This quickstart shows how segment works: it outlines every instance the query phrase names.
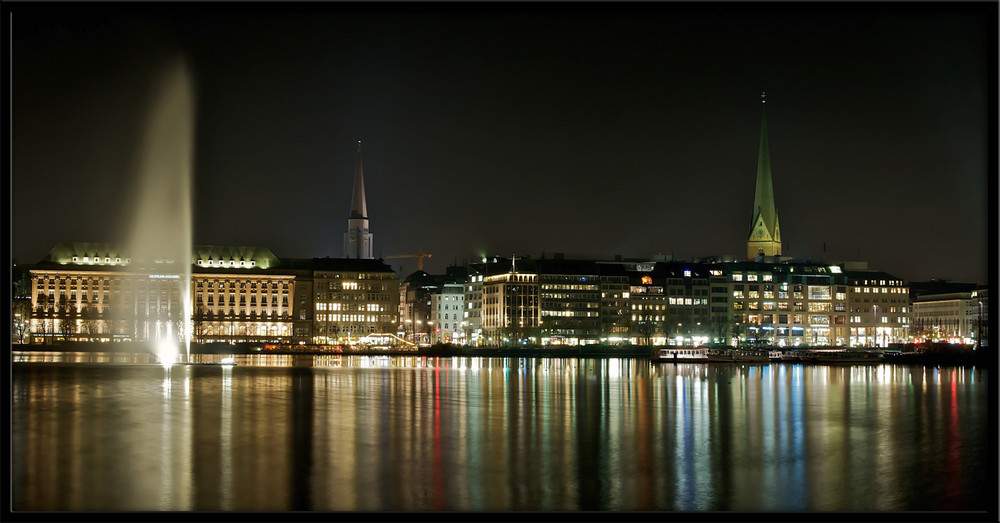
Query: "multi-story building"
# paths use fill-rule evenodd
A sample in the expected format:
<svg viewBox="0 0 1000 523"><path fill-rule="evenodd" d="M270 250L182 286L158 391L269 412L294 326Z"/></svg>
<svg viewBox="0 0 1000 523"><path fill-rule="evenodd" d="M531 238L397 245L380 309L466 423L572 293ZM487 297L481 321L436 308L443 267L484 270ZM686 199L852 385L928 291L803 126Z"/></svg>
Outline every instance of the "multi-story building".
<svg viewBox="0 0 1000 523"><path fill-rule="evenodd" d="M454 284L461 284L467 280L468 270L463 267L453 266L448 268L445 275L430 275L422 270L418 270L408 276L399 286L399 317L398 322L400 335L416 343L432 343L440 326L435 315L434 295L441 293L445 285Z"/></svg>
<svg viewBox="0 0 1000 523"><path fill-rule="evenodd" d="M925 294L915 297L912 303L911 318L912 318L911 331L913 338L919 341L927 341L972 344L978 344L984 339L988 339L988 332L985 331L989 316L988 299L988 289L974 289L965 291Z"/></svg>
<svg viewBox="0 0 1000 523"><path fill-rule="evenodd" d="M482 345L482 313L483 291L483 279L486 271L484 265L487 260L483 259L483 264L471 264L468 268L468 275L464 287L464 305L463 318L466 344L474 346Z"/></svg>
<svg viewBox="0 0 1000 523"><path fill-rule="evenodd" d="M598 263L600 278L601 307L600 311L601 343L613 344L629 342L631 324L629 319L630 303L630 286L629 275L621 264Z"/></svg>
<svg viewBox="0 0 1000 523"><path fill-rule="evenodd" d="M539 280L536 265L530 260L522 260L514 258L508 270L493 266L487 266L487 274L483 280L482 331L485 345L494 346L540 343L539 327L541 319L539 293Z"/></svg>
<svg viewBox="0 0 1000 523"><path fill-rule="evenodd" d="M671 317L666 287L666 276L663 265L651 264L637 264L630 273L629 304L630 314L626 319L629 326L630 341L641 344L663 345L667 343L667 337L671 332L674 318Z"/></svg>
<svg viewBox="0 0 1000 523"><path fill-rule="evenodd" d="M849 315L847 321L849 326L848 339L844 344L854 347L886 347L892 344L909 342L910 315L911 317L909 289L906 282L890 274L881 271L867 270L866 264L853 263L843 264L846 284L836 287L837 297L846 292Z"/></svg>
<svg viewBox="0 0 1000 523"><path fill-rule="evenodd" d="M134 261L115 246L98 243L61 243L51 250L44 260L30 269L32 294L31 317L32 343L43 343L56 339L71 341L97 341L178 339L199 342L272 340L287 339L291 334L293 276L279 271L277 258L267 249L248 247L195 246L191 265L172 262Z"/></svg>
<svg viewBox="0 0 1000 523"><path fill-rule="evenodd" d="M839 266L826 266L788 260L768 259L764 257L758 262L740 262L721 265L723 272L728 278L731 290L732 322L729 343L734 345L761 344L780 346L819 346L847 344L847 299L845 279ZM718 269L720 265L714 265L709 270Z"/></svg>
<svg viewBox="0 0 1000 523"><path fill-rule="evenodd" d="M199 343L222 342L264 342L277 343L288 340L293 336L293 313L296 294L296 276L276 268L281 264L268 249L252 247L196 246L193 253L194 261L191 276L193 302L192 313L193 328L192 341Z"/></svg>
<svg viewBox="0 0 1000 523"><path fill-rule="evenodd" d="M586 345L599 343L601 338L601 278L598 263L590 261L566 260L560 255L555 259L540 259L535 264L538 276L540 327L539 331L540 343L545 344Z"/></svg>
<svg viewBox="0 0 1000 523"><path fill-rule="evenodd" d="M32 344L55 340L78 341L153 341L163 339L189 340L195 343L247 343L344 344L382 334L395 335L398 315L398 282L391 268L380 260L319 258L313 259L278 259L267 249L255 247L195 246L189 276L180 264L134 263L113 245L85 244L58 244L44 261L30 268L32 295L30 326Z"/></svg>
<svg viewBox="0 0 1000 523"><path fill-rule="evenodd" d="M463 317L464 309L464 283L444 283L439 291L431 294L431 343L448 343L465 344L465 321Z"/></svg>
<svg viewBox="0 0 1000 523"><path fill-rule="evenodd" d="M392 268L381 260L346 258L314 258L312 282L314 296L313 319L313 344L350 344L366 342L386 345L397 333L399 313L399 283Z"/></svg>

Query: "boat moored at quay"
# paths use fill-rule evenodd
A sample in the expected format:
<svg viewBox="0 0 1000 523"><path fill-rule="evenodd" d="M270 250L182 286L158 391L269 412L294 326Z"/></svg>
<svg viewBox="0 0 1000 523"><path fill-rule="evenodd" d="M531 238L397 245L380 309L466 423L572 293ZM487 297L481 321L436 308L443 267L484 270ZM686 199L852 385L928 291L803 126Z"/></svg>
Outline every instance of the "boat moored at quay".
<svg viewBox="0 0 1000 523"><path fill-rule="evenodd" d="M871 350L825 349L791 349L789 350L772 350L768 352L771 362L792 363L846 364L864 364L881 363L884 359L883 352Z"/></svg>
<svg viewBox="0 0 1000 523"><path fill-rule="evenodd" d="M764 351L751 349L718 349L702 347L693 348L669 347L659 349L653 358L654 362L669 363L756 363L765 364L769 363L768 353Z"/></svg>
<svg viewBox="0 0 1000 523"><path fill-rule="evenodd" d="M744 363L767 364L771 362L813 364L875 364L884 362L884 356L880 351L868 350L824 349L771 350L751 349L720 349L701 347L690 348L678 347L660 348L653 357L653 362L664 363Z"/></svg>

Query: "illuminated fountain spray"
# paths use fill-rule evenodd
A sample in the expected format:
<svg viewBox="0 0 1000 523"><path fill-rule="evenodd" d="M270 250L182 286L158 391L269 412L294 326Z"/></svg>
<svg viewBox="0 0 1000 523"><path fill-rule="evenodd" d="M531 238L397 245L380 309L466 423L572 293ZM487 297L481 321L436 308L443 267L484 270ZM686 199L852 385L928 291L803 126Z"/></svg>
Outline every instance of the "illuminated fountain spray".
<svg viewBox="0 0 1000 523"><path fill-rule="evenodd" d="M147 341L162 363L168 365L183 357L185 361L190 353L192 311L191 296L192 230L193 94L187 66L183 59L178 58L168 64L152 98L141 142L134 175L138 181L135 214L127 246L133 269L143 281L146 295L144 300L136 300L136 314L145 320L138 337Z"/></svg>

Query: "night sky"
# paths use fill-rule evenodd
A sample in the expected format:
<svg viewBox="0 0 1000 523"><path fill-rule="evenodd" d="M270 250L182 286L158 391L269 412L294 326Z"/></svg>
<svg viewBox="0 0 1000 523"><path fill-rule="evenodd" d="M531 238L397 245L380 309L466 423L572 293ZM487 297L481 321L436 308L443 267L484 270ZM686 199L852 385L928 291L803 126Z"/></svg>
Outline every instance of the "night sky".
<svg viewBox="0 0 1000 523"><path fill-rule="evenodd" d="M196 244L265 246L281 257L342 256L353 178L356 143L362 139L369 215L376 256L431 252L424 269L433 273L482 255L642 257L664 254L680 259L729 254L743 258L751 218L760 134L761 91L767 91L767 119L775 197L786 255L827 262L858 260L907 280L942 279L987 284L996 266L990 250L996 237L996 119L997 3L953 4L735 4L294 4L4 4L11 62L11 226L13 258L22 263L36 263L59 241L121 242L135 176L130 172L152 80L166 58L180 51L190 64L197 94L194 238ZM404 276L416 269L416 259L387 259Z"/></svg>

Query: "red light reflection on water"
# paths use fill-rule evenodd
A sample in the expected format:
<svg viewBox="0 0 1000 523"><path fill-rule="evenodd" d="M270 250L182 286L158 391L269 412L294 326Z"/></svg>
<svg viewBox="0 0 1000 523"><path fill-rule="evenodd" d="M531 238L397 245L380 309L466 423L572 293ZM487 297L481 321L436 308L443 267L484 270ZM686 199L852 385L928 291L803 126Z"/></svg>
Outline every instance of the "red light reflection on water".
<svg viewBox="0 0 1000 523"><path fill-rule="evenodd" d="M433 479L435 503L435 509L440 511L444 509L444 489L442 484L443 478L441 449L440 406L440 389L439 385L440 377L439 368L435 365L434 372L434 431L433 470Z"/></svg>
<svg viewBox="0 0 1000 523"><path fill-rule="evenodd" d="M950 410L948 420L948 458L946 462L946 478L944 486L947 493L946 499L947 509L958 509L957 501L962 498L963 489L961 465L961 453L960 444L961 440L957 399L957 372L952 370L950 382Z"/></svg>

